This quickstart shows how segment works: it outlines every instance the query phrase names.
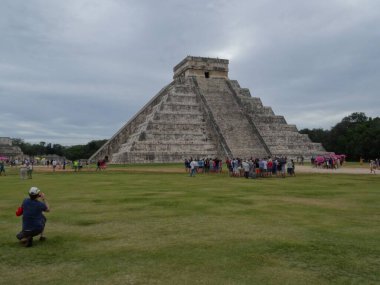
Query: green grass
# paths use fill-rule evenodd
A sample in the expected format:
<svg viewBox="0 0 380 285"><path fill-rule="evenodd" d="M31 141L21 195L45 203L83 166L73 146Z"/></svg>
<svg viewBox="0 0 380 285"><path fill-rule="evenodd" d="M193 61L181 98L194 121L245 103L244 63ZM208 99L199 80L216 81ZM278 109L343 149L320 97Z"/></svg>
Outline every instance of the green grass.
<svg viewBox="0 0 380 285"><path fill-rule="evenodd" d="M151 173L120 171L116 168L111 171L97 172L35 173L32 180L20 180L15 170L7 169L9 175L0 179L0 284L380 284L380 177L367 175L326 175L306 174L284 179L277 178L254 180L230 178L225 175L202 175L192 178L183 173ZM37 186L46 193L52 208L46 228L47 241L43 243L36 242L32 248L22 248L17 242L15 235L20 229L21 221L14 213L30 186ZM173 167L162 165L157 167Z"/></svg>

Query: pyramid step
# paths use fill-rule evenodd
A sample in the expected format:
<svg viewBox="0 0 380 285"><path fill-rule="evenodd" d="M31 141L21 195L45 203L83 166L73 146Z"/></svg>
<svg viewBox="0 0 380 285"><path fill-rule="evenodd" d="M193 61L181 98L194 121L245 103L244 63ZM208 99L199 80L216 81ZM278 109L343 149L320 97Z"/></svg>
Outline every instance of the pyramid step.
<svg viewBox="0 0 380 285"><path fill-rule="evenodd" d="M161 162L176 162L180 161L182 162L186 159L191 157L198 158L213 158L218 156L215 152L200 152L198 151L194 152L182 151L180 152L133 152L125 153L118 155L113 155L112 159L113 163L138 163Z"/></svg>
<svg viewBox="0 0 380 285"><path fill-rule="evenodd" d="M160 110L164 112L182 112L180 111L187 112L195 112L200 113L200 105L195 103L186 103L182 102L178 103L171 102L169 103L162 104Z"/></svg>
<svg viewBox="0 0 380 285"><path fill-rule="evenodd" d="M178 95L173 95L168 97L167 102L179 103L192 104L198 104L198 100L196 96Z"/></svg>
<svg viewBox="0 0 380 285"><path fill-rule="evenodd" d="M210 143L193 143L191 144L183 142L181 143L174 143L174 142L163 144L164 143L154 142L141 142L137 144L136 144L131 147L130 151L156 151L154 152L161 151L167 151L178 152L182 150L185 150L194 152L198 150L208 151L212 151L215 150L215 145Z"/></svg>

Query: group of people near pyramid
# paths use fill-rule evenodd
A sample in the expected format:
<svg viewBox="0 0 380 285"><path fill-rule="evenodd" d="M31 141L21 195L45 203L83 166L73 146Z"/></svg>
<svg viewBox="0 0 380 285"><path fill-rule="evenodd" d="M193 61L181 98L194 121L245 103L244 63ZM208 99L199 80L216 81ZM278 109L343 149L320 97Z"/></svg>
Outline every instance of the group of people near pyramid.
<svg viewBox="0 0 380 285"><path fill-rule="evenodd" d="M293 159L288 159L284 156L280 157L269 158L251 158L247 159L235 158L228 158L225 160L225 164L231 177L238 177L253 178L277 176L282 177L291 176L295 176L295 164ZM196 159L190 158L185 160L185 169L191 176L195 176L195 173L221 173L223 168L223 161L217 158L213 159L208 158L202 159Z"/></svg>

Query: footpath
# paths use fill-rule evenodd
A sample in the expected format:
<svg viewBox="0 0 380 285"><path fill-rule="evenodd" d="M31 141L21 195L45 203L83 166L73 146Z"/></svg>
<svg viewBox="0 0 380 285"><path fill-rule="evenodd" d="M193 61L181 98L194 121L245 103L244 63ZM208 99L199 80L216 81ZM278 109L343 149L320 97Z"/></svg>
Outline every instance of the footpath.
<svg viewBox="0 0 380 285"><path fill-rule="evenodd" d="M296 173L313 173L334 174L371 174L369 168L351 168L349 167L345 168L344 166L338 169L328 169L311 167L310 165L296 165L295 167ZM375 171L377 172L376 174L380 173L380 171L379 170Z"/></svg>

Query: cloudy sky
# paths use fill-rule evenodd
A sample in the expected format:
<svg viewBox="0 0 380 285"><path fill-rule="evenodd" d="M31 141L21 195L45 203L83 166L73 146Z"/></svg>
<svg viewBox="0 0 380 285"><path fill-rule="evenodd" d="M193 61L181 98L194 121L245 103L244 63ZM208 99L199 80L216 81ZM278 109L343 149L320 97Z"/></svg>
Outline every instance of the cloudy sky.
<svg viewBox="0 0 380 285"><path fill-rule="evenodd" d="M367 116L376 117L380 115L380 0L325 0L315 1L293 0L288 1L262 0L161 0L0 0L0 136L19 138L32 143L43 141L65 145L84 144L92 140L109 138L163 87L171 82L175 65L188 55L225 58L230 60L230 78L238 80L241 86L250 89L252 95L261 98L265 106L271 106L276 114L285 116L288 123L296 124L300 128L330 128L351 112L365 112Z"/></svg>

